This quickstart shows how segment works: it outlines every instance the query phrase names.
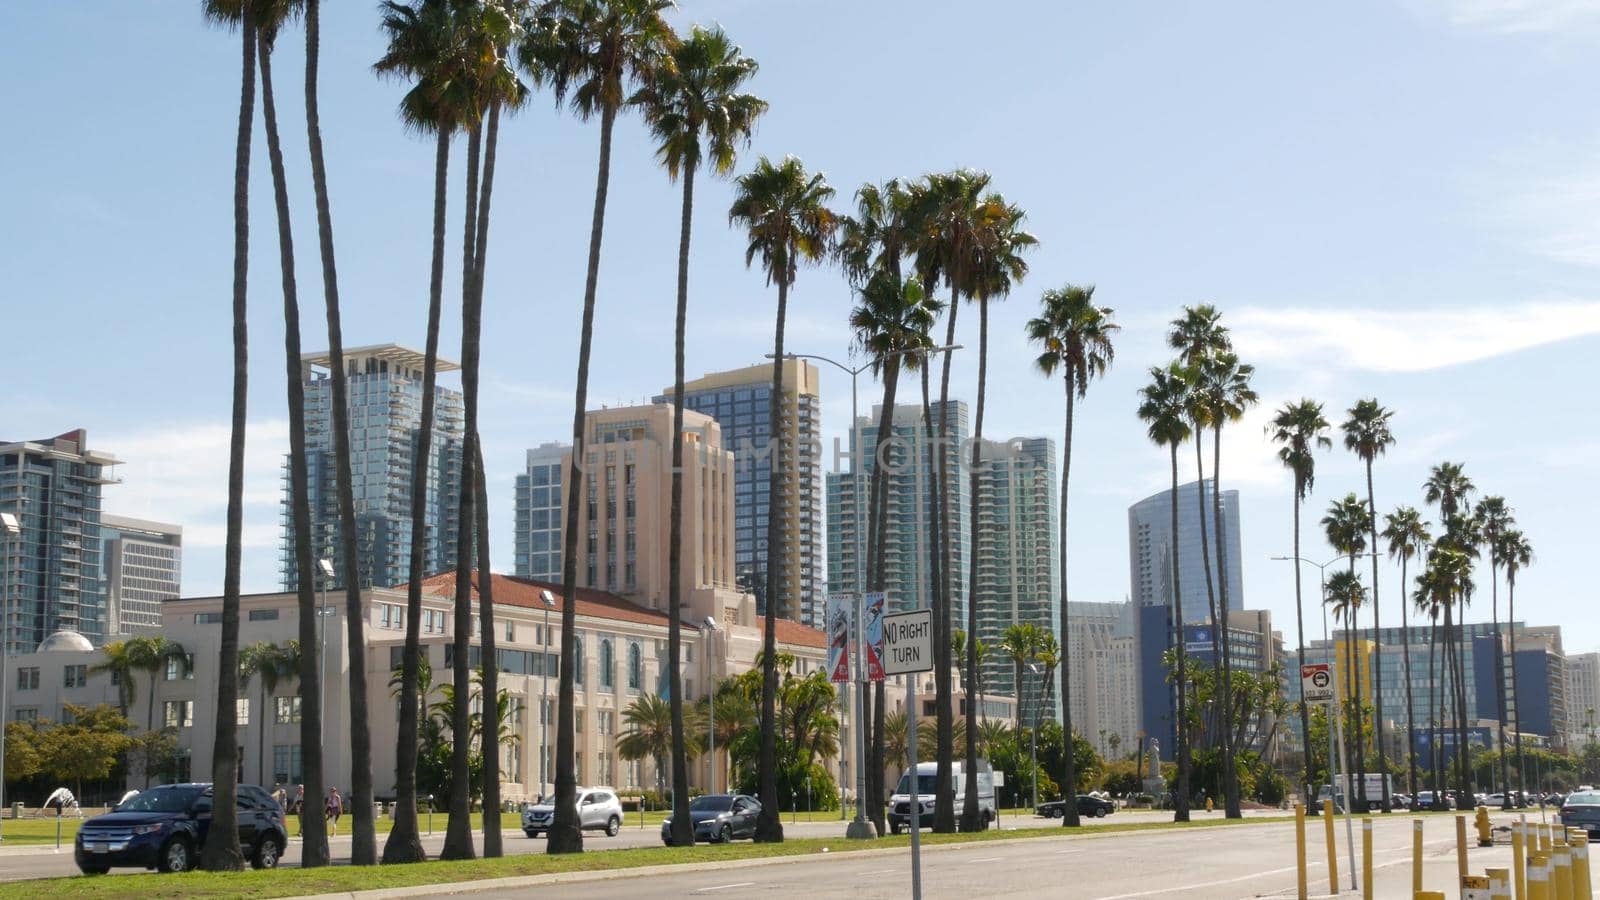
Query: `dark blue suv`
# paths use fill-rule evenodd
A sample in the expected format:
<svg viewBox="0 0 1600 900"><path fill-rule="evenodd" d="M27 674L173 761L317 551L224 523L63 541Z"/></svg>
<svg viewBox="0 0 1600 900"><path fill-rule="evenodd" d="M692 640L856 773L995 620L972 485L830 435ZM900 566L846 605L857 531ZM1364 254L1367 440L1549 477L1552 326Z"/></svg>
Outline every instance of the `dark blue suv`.
<svg viewBox="0 0 1600 900"><path fill-rule="evenodd" d="M142 792L119 805L113 812L87 820L80 828L75 843L75 862L84 874L103 874L113 867L138 867L176 873L195 867L212 818L212 785L203 783L161 785ZM262 788L252 785L238 785L237 796L240 844L254 868L272 868L277 866L287 842L287 831L282 808Z"/></svg>

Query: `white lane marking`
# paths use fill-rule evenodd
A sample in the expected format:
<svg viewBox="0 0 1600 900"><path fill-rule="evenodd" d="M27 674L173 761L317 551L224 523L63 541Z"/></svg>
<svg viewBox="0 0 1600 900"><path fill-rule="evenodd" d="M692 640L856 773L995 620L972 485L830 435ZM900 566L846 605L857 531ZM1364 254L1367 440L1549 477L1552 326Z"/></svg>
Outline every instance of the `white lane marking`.
<svg viewBox="0 0 1600 900"><path fill-rule="evenodd" d="M753 886L755 882L743 882L702 888L697 890L696 893L705 893L740 887Z"/></svg>
<svg viewBox="0 0 1600 900"><path fill-rule="evenodd" d="M975 858L977 859L968 860L967 862L977 863L999 861L1004 859L1004 857L994 856L995 857Z"/></svg>
<svg viewBox="0 0 1600 900"><path fill-rule="evenodd" d="M1095 900L1130 900L1134 898L1157 896L1170 893L1191 891L1237 883L1264 877L1283 874L1296 871L1296 866L1286 867L1258 872L1223 880L1164 888L1141 892L1129 893L1097 898ZM1376 866L1380 868L1405 863L1405 858ZM1310 868L1320 864L1308 860ZM1392 849L1381 852L1397 852ZM1400 852L1409 852L1409 847Z"/></svg>

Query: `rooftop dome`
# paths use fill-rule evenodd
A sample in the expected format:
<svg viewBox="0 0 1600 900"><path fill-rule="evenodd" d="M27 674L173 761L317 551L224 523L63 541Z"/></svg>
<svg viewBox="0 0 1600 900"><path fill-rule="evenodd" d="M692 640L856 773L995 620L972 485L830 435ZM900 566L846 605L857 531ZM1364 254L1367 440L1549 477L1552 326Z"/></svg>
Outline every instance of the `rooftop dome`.
<svg viewBox="0 0 1600 900"><path fill-rule="evenodd" d="M49 652L93 652L94 648L91 642L81 634L74 631L62 630L48 636L38 647L36 652L42 653Z"/></svg>

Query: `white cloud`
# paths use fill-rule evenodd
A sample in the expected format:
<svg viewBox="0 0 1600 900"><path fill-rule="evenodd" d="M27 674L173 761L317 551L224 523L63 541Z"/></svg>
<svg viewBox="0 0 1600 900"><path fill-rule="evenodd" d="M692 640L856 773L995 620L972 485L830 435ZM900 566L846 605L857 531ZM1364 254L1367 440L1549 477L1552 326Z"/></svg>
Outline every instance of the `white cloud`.
<svg viewBox="0 0 1600 900"><path fill-rule="evenodd" d="M1592 213L1600 203L1600 142L1546 142L1530 145L1502 160L1498 172L1492 172L1480 189L1490 207L1498 209L1499 224L1513 232L1516 238L1531 252L1562 263L1600 268L1600 223Z"/></svg>
<svg viewBox="0 0 1600 900"><path fill-rule="evenodd" d="M95 443L125 461L116 471L123 483L106 489L106 511L183 525L186 547L222 547L225 542L230 426L226 423L185 422L161 425L129 432L108 432ZM244 508L244 546L248 549L276 548L279 538L279 505L282 496L281 469L288 450L288 422L269 420L248 423L246 441Z"/></svg>
<svg viewBox="0 0 1600 900"><path fill-rule="evenodd" d="M1340 368L1390 373L1418 372L1478 361L1576 337L1600 334L1600 301L1539 301L1501 307L1443 308L1417 310L1363 309L1245 308L1230 315L1236 343L1244 357L1297 363L1313 358Z"/></svg>
<svg viewBox="0 0 1600 900"><path fill-rule="evenodd" d="M1566 33L1589 26L1600 25L1600 6L1591 0L1421 0L1420 5L1425 12L1443 18L1453 26L1490 32L1514 34L1559 32Z"/></svg>

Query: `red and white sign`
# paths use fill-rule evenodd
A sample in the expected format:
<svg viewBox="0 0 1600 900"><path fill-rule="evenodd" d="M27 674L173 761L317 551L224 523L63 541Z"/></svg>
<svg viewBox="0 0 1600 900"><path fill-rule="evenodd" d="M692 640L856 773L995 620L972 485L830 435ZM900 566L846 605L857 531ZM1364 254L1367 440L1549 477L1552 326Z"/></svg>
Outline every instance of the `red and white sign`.
<svg viewBox="0 0 1600 900"><path fill-rule="evenodd" d="M1306 703L1324 703L1334 701L1335 695L1332 668L1330 664L1301 665L1302 697Z"/></svg>

